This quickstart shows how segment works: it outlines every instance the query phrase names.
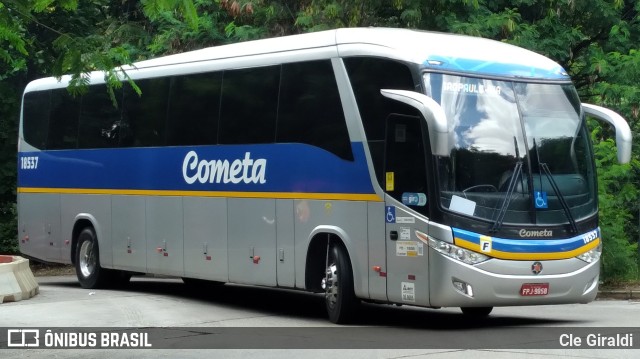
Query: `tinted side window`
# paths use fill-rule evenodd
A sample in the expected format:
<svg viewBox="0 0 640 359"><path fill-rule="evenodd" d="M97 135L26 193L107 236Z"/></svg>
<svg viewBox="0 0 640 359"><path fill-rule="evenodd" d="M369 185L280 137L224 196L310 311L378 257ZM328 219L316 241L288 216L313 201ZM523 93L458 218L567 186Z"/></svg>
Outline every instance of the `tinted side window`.
<svg viewBox="0 0 640 359"><path fill-rule="evenodd" d="M50 103L50 91L39 91L37 92L31 92L24 95L23 106L23 135L26 142L35 147L41 149L45 149L48 132L49 113Z"/></svg>
<svg viewBox="0 0 640 359"><path fill-rule="evenodd" d="M384 144L386 123L387 117L393 113L407 115L419 115L415 109L405 104L388 99L380 93L380 89L415 90L415 86L410 69L405 65L395 61L383 59L362 57L346 58L344 62L349 76L365 131L378 181L383 186Z"/></svg>
<svg viewBox="0 0 640 359"><path fill-rule="evenodd" d="M410 69L404 64L394 61L383 59L360 57L344 59L345 63L355 95L358 106L368 140L380 140L385 138L385 120L390 113L404 113L408 111L415 113L414 109L402 103L388 99L380 93L381 89L409 90L414 92L415 86Z"/></svg>
<svg viewBox="0 0 640 359"><path fill-rule="evenodd" d="M217 135L222 79L222 72L207 73L176 77L172 79L168 122L167 127L167 145L171 146L188 145L208 145L217 143Z"/></svg>
<svg viewBox="0 0 640 359"><path fill-rule="evenodd" d="M123 112L123 121L128 123L129 132L120 139L120 145L124 147L130 146L139 147L144 147L159 146L164 144L164 139L165 127L167 116L167 109L169 89L169 78L156 78L152 79L145 79L135 80L141 91L140 97L131 86L125 84L124 89Z"/></svg>
<svg viewBox="0 0 640 359"><path fill-rule="evenodd" d="M121 113L120 108L122 93L121 91L116 90L116 98L119 104L115 107L108 93L105 85L89 86L88 92L82 98L79 129L79 148L97 148L116 147L119 145L120 133L127 131L127 124L121 121Z"/></svg>
<svg viewBox="0 0 640 359"><path fill-rule="evenodd" d="M78 127L80 104L79 98L75 98L68 93L67 89L57 89L51 91L51 106L47 144L47 149L74 149L77 147L78 133Z"/></svg>
<svg viewBox="0 0 640 359"><path fill-rule="evenodd" d="M275 141L275 134L278 98L280 66L265 67L225 71L223 77L221 111L219 130L218 143L223 144L240 144L271 143Z"/></svg>
<svg viewBox="0 0 640 359"><path fill-rule="evenodd" d="M278 119L277 142L296 142L310 144L324 149L344 159L353 160L349 136L335 78L330 61L326 60L283 65Z"/></svg>

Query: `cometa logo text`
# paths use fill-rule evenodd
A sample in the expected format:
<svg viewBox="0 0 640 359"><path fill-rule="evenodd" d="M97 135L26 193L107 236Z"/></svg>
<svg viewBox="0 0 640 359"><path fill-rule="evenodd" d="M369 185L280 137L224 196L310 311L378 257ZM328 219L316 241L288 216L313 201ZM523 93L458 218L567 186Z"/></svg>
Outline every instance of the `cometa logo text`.
<svg viewBox="0 0 640 359"><path fill-rule="evenodd" d="M189 151L185 157L183 162L182 169L183 178L187 184L194 184L196 181L202 184L209 183L229 183L238 184L242 182L246 184L262 184L266 183L265 174L267 162L266 159L252 159L250 151L245 153L244 159L236 159L231 162L228 160L215 160L199 159L198 154L194 151Z"/></svg>
<svg viewBox="0 0 640 359"><path fill-rule="evenodd" d="M520 237L552 237L553 235L553 231L547 229L541 230L529 230L521 229L519 232Z"/></svg>

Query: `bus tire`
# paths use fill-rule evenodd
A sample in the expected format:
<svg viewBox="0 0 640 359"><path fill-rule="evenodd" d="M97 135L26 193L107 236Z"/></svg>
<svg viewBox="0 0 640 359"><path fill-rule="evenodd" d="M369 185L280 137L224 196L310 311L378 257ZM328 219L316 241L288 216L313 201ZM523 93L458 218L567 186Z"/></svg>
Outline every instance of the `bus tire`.
<svg viewBox="0 0 640 359"><path fill-rule="evenodd" d="M91 289L103 287L109 280L109 271L105 269L101 268L99 258L99 250L97 238L94 229L90 227L85 227L78 236L75 257L75 267L78 280L83 288Z"/></svg>
<svg viewBox="0 0 640 359"><path fill-rule="evenodd" d="M492 312L493 308L494 307L461 307L461 310L464 315L473 318L482 318L486 317Z"/></svg>
<svg viewBox="0 0 640 359"><path fill-rule="evenodd" d="M354 287L353 276L347 253L343 246L339 245L331 245L329 252L328 266L325 271L325 277L322 281L322 286L325 291L325 305L330 321L337 324L341 324L349 322L353 315L357 307L358 301L354 292Z"/></svg>

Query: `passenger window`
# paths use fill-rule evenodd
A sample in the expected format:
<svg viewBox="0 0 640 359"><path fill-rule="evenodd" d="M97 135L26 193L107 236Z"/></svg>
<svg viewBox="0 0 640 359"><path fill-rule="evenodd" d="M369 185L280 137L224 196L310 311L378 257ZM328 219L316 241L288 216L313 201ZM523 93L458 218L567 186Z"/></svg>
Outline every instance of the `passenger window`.
<svg viewBox="0 0 640 359"><path fill-rule="evenodd" d="M293 142L304 143L322 148L344 159L352 161L353 157L350 141L337 85L331 64L329 60L287 64L283 65L279 107L277 135L277 142Z"/></svg>
<svg viewBox="0 0 640 359"><path fill-rule="evenodd" d="M46 149L46 141L48 136L50 99L50 91L38 91L25 94L23 104L23 136L26 142L39 149Z"/></svg>
<svg viewBox="0 0 640 359"><path fill-rule="evenodd" d="M164 145L164 138L165 126L167 118L167 109L169 90L169 78L161 78L134 80L136 84L142 92L139 96L132 87L125 83L124 88L123 113L123 122L128 123L128 131L125 135L121 133L120 145L124 147L132 146L135 147L147 147Z"/></svg>
<svg viewBox="0 0 640 359"><path fill-rule="evenodd" d="M115 90L118 107L115 107L108 93L105 85L95 85L89 87L88 92L82 96L79 129L79 148L103 148L116 147L119 145L120 133L128 131L128 124L121 122L121 116L120 105L122 101L122 91Z"/></svg>
<svg viewBox="0 0 640 359"><path fill-rule="evenodd" d="M223 76L221 110L218 143L223 144L246 144L273 143L275 139L275 134L280 73L280 66L263 67L225 71Z"/></svg>
<svg viewBox="0 0 640 359"><path fill-rule="evenodd" d="M69 94L67 89L63 89L51 90L51 107L49 123L49 128L47 142L47 149L77 149L79 115L80 107L80 103L79 98L76 98Z"/></svg>
<svg viewBox="0 0 640 359"><path fill-rule="evenodd" d="M171 146L190 145L211 145L217 143L217 136L222 78L222 72L217 72L173 77L171 81L171 91L167 131L167 145Z"/></svg>

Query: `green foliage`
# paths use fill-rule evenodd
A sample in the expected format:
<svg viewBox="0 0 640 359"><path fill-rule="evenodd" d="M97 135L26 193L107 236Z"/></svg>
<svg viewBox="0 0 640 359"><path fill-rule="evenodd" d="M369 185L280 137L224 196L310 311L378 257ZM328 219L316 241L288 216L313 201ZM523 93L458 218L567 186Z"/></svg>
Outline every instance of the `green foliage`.
<svg viewBox="0 0 640 359"><path fill-rule="evenodd" d="M190 0L141 0L145 15L152 21L156 21L163 18L169 13L173 13L180 14L183 19L184 19L191 29L197 29L199 25L199 18L195 3Z"/></svg>
<svg viewBox="0 0 640 359"><path fill-rule="evenodd" d="M139 95L141 90L135 85L121 65L130 63L129 53L123 46L113 47L105 44L103 35L90 36L74 38L67 36L60 36L53 44L54 48L64 55L58 57L52 68L52 75L59 77L65 74L71 74L69 90L76 95L82 94L86 89L90 80L90 72L99 69L103 70L105 81L108 85L107 89L114 105L117 106L114 90L122 87L122 81L127 80Z"/></svg>
<svg viewBox="0 0 640 359"><path fill-rule="evenodd" d="M312 32L341 27L358 27L371 26L376 24L378 19L377 13L384 8L395 7L396 16L399 16L399 9L402 5L402 0L398 1L394 1L393 5L388 4L384 5L382 1L365 1L357 2L345 0L315 0L302 2L298 10L296 17L295 25L305 31ZM416 12L412 9L403 16L408 19L420 18L420 11Z"/></svg>
<svg viewBox="0 0 640 359"><path fill-rule="evenodd" d="M78 0L35 0L32 7L35 12L40 12L52 9L56 4L62 8L66 10L75 10L78 5Z"/></svg>
<svg viewBox="0 0 640 359"><path fill-rule="evenodd" d="M7 2L5 3L0 3L0 63L4 63L0 71L0 80L4 80L16 73L26 69L26 59L28 55L27 47L28 41L25 37L25 30L24 23L18 13L25 10L21 3Z"/></svg>
<svg viewBox="0 0 640 359"><path fill-rule="evenodd" d="M6 81L0 83L0 254L9 253L17 253L17 226L15 197L16 195L16 166L17 162L16 155L18 108L19 97L15 96L16 88Z"/></svg>
<svg viewBox="0 0 640 359"><path fill-rule="evenodd" d="M637 173L640 168L640 164L635 158L630 164L622 165L617 163L615 143L610 139L599 141L601 129L597 124L591 136L597 141L594 147L599 174L598 179L601 235L603 239L602 276L606 282L617 282L636 279L638 275L638 236L637 223L633 219L638 217L633 214L637 209L640 192L637 185Z"/></svg>
<svg viewBox="0 0 640 359"><path fill-rule="evenodd" d="M0 222L0 254L18 254L19 252L17 234L17 212L15 203L12 204L0 206L0 218L2 219Z"/></svg>
<svg viewBox="0 0 640 359"><path fill-rule="evenodd" d="M153 20L151 24L155 29L151 42L148 47L151 53L161 55L186 51L233 42L243 41L267 37L271 35L289 33L280 25L282 16L286 16L286 9L278 4L265 4L259 1L234 1L222 0L213 2L200 0L193 3L196 11L196 19L191 23L182 12L155 8L145 8L145 12Z"/></svg>
<svg viewBox="0 0 640 359"><path fill-rule="evenodd" d="M0 82L0 122L0 206L6 206L7 203L11 203L15 202L16 174L17 157L16 159L18 113L19 98L15 96L16 88L7 82Z"/></svg>

